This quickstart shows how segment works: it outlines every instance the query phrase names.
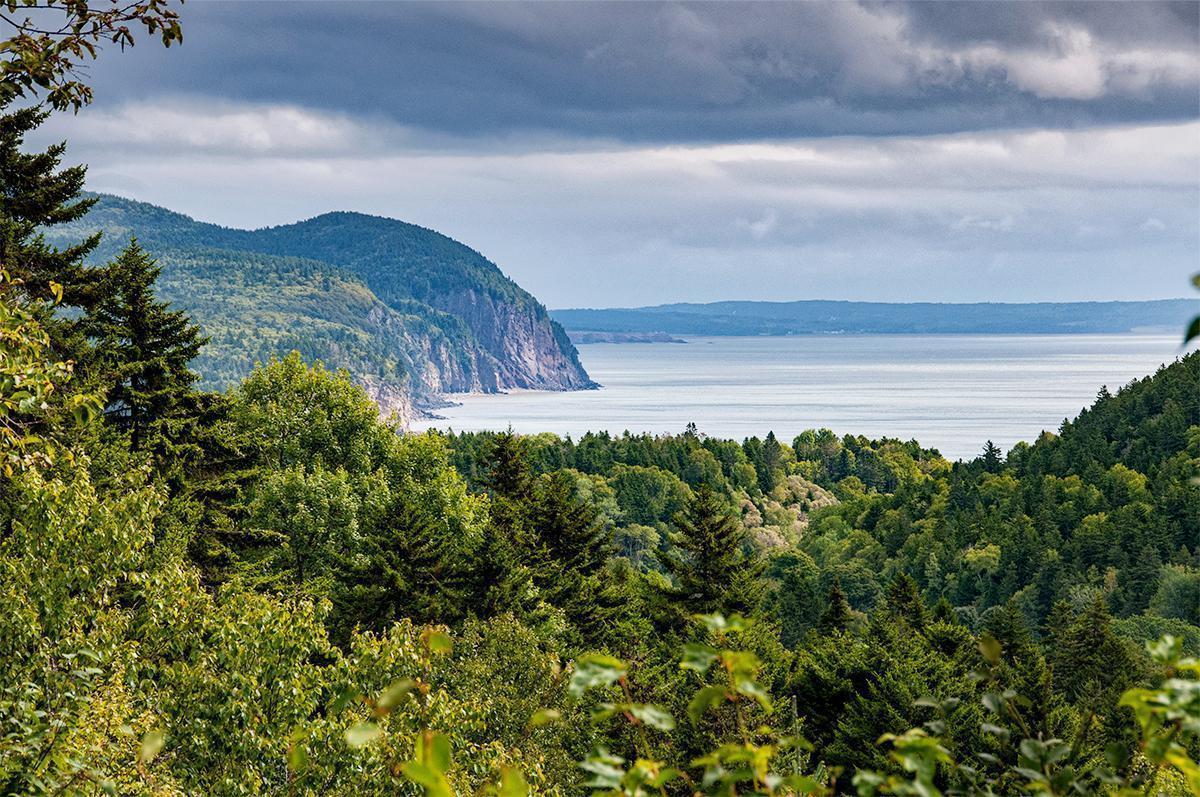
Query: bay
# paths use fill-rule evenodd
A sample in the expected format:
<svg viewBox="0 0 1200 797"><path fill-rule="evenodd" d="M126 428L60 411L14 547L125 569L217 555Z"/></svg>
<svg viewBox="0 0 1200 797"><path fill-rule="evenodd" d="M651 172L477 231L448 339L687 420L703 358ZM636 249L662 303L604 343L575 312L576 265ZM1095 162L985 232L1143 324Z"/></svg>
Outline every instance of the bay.
<svg viewBox="0 0 1200 797"><path fill-rule="evenodd" d="M1113 391L1183 354L1178 336L1124 334L1118 335L850 335L690 338L686 344L593 344L578 347L584 365L601 390L564 393L529 391L451 396L459 405L438 411L444 418L421 421L416 427L467 431L512 429L521 433L549 432L577 437L588 431L678 433L691 421L709 436L740 439L773 431L786 442L803 429L826 427L838 433L916 439L952 459L973 457L989 438L1006 450L1019 440L1033 441L1043 430L1053 430L1092 402L1103 384Z"/></svg>

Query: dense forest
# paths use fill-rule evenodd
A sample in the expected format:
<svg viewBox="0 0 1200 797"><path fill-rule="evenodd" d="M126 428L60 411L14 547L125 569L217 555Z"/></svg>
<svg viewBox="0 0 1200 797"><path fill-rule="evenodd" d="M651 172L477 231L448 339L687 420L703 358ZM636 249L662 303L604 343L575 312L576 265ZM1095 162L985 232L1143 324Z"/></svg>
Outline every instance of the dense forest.
<svg viewBox="0 0 1200 797"><path fill-rule="evenodd" d="M102 10L70 4L63 34L31 28L10 41L0 74L0 635L0 795L473 794L725 795L1200 794L1200 405L1200 354L1192 353L1096 402L1057 432L1004 452L988 442L974 460L951 462L916 442L806 432L793 439L712 440L691 426L672 436L588 435L577 441L546 435L405 433L349 375L294 353L267 361L222 393L205 389L195 368L212 344L191 315L159 296L163 274L151 243L50 233L80 229L97 198L83 194L84 168L62 166L63 145L28 153L21 143L47 113L12 101L43 89L53 108L78 108L91 98L73 69L98 40L124 42L139 25L169 44L180 35L176 16L160 1ZM273 266L260 276L272 291L290 285ZM310 265L291 258L287 267L302 284ZM206 255L196 268L221 268L221 256Z"/></svg>

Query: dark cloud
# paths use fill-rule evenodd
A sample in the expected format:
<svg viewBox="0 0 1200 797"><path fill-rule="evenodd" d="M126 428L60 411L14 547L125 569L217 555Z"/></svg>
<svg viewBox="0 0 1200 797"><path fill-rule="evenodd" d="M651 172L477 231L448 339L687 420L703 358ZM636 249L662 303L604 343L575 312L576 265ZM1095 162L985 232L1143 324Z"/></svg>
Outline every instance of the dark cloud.
<svg viewBox="0 0 1200 797"><path fill-rule="evenodd" d="M1195 3L973 3L570 4L254 3L200 2L184 6L185 45L167 53L147 42L121 58L102 58L93 73L102 105L175 93L240 101L286 103L329 111L383 117L403 125L452 136L495 137L535 133L629 141L719 141L852 134L919 134L1018 127L1063 127L1190 119L1200 113L1197 79L1197 8Z"/></svg>

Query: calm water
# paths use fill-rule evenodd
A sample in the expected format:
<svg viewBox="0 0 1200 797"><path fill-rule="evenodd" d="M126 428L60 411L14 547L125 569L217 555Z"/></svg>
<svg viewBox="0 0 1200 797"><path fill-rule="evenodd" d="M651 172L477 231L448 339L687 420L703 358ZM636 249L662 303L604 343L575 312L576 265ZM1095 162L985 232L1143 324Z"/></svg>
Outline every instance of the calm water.
<svg viewBox="0 0 1200 797"><path fill-rule="evenodd" d="M462 431L511 428L522 433L547 431L577 437L586 431L681 432L690 420L709 436L740 438L773 430L784 441L807 428L828 427L837 432L916 439L952 458L973 456L989 438L1006 449L1019 440L1033 440L1043 429L1056 430L1063 419L1091 403L1102 384L1114 389L1175 359L1181 353L1177 336L1133 335L1025 336L861 336L734 337L693 338L686 344L592 344L578 347L584 366L603 389L570 393L514 392L505 395L455 395L462 405L440 411L446 417L423 425Z"/></svg>

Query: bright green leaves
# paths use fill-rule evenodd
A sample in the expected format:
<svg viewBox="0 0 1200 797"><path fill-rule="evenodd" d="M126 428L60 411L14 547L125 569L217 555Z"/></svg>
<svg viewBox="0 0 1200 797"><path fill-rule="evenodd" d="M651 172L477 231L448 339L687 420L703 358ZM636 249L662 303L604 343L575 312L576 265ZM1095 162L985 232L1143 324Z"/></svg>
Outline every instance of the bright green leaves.
<svg viewBox="0 0 1200 797"><path fill-rule="evenodd" d="M725 701L736 701L739 696L749 698L757 703L765 711L770 712L772 708L769 693L756 681L761 664L754 652L725 649L718 649L704 643L689 643L684 645L680 668L695 672L702 676L706 675L714 663L719 662L725 674L725 684L720 686L707 685L701 688L692 699L688 710L693 722L697 722L704 713L715 708ZM727 633L742 632L747 628L747 621L739 616L725 617L719 614L697 616L709 631L720 639Z"/></svg>
<svg viewBox="0 0 1200 797"><path fill-rule="evenodd" d="M723 686L709 685L701 688L695 693L688 706L688 713L693 723L698 723L705 713L718 707L726 700L729 691Z"/></svg>
<svg viewBox="0 0 1200 797"><path fill-rule="evenodd" d="M451 748L449 738L444 734L428 731L424 731L415 738L413 759L404 763L401 769L406 778L424 788L428 797L453 797L454 793L448 777L452 762Z"/></svg>
<svg viewBox="0 0 1200 797"><path fill-rule="evenodd" d="M675 721L669 713L655 706L646 704L626 704L621 707L635 718L649 727L666 732L675 729Z"/></svg>
<svg viewBox="0 0 1200 797"><path fill-rule="evenodd" d="M138 754L138 761L144 764L149 763L154 760L161 751L165 745L166 739L165 733L160 730L152 730L146 732L142 738Z"/></svg>
<svg viewBox="0 0 1200 797"><path fill-rule="evenodd" d="M862 771L855 774L853 781L860 797L870 797L876 794L914 794L923 797L939 797L941 791L934 785L934 777L940 765L953 763L950 754L937 737L931 736L920 729L912 729L900 735L886 734L880 738L880 743L892 743L890 757L902 767L904 771L912 775L912 779L897 775L885 776L870 771Z"/></svg>
<svg viewBox="0 0 1200 797"><path fill-rule="evenodd" d="M577 698L581 697L590 689L610 687L619 683L626 700L622 702L607 702L599 704L592 714L593 721L603 721L618 716L624 716L631 724L642 725L662 731L674 730L675 721L669 713L655 706L633 702L626 682L627 664L607 654L589 653L577 658L568 687L570 694Z"/></svg>
<svg viewBox="0 0 1200 797"><path fill-rule="evenodd" d="M577 658L569 684L569 692L577 698L590 689L611 686L626 676L627 669L625 664L614 657L598 653L590 653Z"/></svg>
<svg viewBox="0 0 1200 797"><path fill-rule="evenodd" d="M1143 754L1157 768L1166 767L1179 771L1193 792L1200 794L1200 763L1189 755L1189 745L1195 745L1200 737L1200 661L1183 656L1182 640L1169 635L1146 646L1152 658L1165 669L1168 676L1157 689L1130 689L1123 694L1120 704L1131 708L1141 729Z"/></svg>
<svg viewBox="0 0 1200 797"><path fill-rule="evenodd" d="M625 768L626 760L602 748L582 762L579 766L590 776L584 785L593 790L594 794L604 797L643 797L654 794L661 794L666 785L685 776L679 770L665 766L662 762L646 759L637 759L629 768Z"/></svg>

